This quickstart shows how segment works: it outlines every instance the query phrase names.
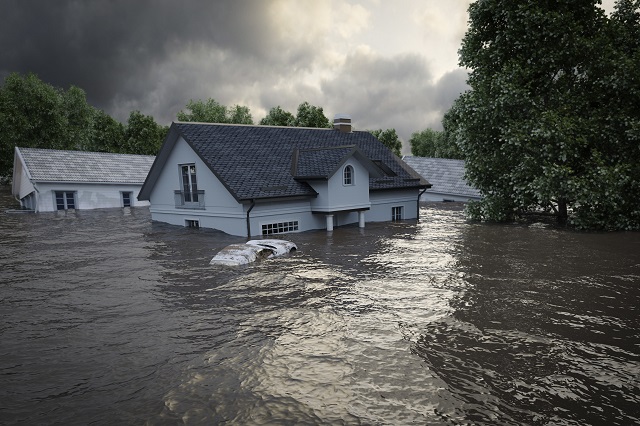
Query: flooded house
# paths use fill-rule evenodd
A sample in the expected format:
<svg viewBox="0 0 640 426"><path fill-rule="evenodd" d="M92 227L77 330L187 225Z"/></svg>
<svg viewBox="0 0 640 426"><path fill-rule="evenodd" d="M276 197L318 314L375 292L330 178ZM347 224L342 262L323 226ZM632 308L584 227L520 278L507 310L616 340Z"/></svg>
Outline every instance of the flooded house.
<svg viewBox="0 0 640 426"><path fill-rule="evenodd" d="M469 185L464 178L465 168L465 160L439 158L435 158L412 156L404 156L403 160L432 185L421 197L421 201L432 202L441 202L445 201L460 202L466 202L474 200L480 200L482 197L481 193L475 188Z"/></svg>
<svg viewBox="0 0 640 426"><path fill-rule="evenodd" d="M338 115L331 129L174 122L140 192L139 201L149 201L152 220L183 226L214 228L236 236L268 235L319 229L333 230L337 226L357 223L362 228L368 220L376 222L418 218L418 196L431 185L367 131L353 131L350 116Z"/></svg>
<svg viewBox="0 0 640 426"><path fill-rule="evenodd" d="M153 156L29 148L16 147L14 153L12 195L19 201L22 208L40 212L74 209L88 209L149 206L148 202L136 199L155 157Z"/></svg>

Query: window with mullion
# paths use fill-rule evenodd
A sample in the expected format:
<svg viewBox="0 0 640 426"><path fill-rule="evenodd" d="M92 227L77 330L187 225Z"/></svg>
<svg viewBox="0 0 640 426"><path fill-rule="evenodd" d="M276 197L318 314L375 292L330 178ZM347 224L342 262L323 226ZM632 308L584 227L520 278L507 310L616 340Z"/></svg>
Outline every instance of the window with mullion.
<svg viewBox="0 0 640 426"><path fill-rule="evenodd" d="M132 193L130 192L122 192L122 201L123 207L131 207L131 203Z"/></svg>
<svg viewBox="0 0 640 426"><path fill-rule="evenodd" d="M186 202L198 202L197 186L196 169L195 164L190 164L181 166L182 184L184 200Z"/></svg>
<svg viewBox="0 0 640 426"><path fill-rule="evenodd" d="M398 221L403 219L403 207L401 206L397 206L399 207L392 207L392 221Z"/></svg>
<svg viewBox="0 0 640 426"><path fill-rule="evenodd" d="M75 191L55 191L55 199L56 209L59 210L76 209L75 202Z"/></svg>
<svg viewBox="0 0 640 426"><path fill-rule="evenodd" d="M353 167L349 165L347 165L344 169L344 174L343 172L344 179L343 183L345 184L343 185L353 185L353 177L354 173L353 171Z"/></svg>

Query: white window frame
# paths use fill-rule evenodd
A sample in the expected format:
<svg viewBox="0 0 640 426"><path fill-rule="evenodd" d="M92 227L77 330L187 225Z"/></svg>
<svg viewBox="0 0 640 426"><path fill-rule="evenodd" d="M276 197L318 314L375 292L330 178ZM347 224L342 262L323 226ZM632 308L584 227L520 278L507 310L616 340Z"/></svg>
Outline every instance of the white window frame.
<svg viewBox="0 0 640 426"><path fill-rule="evenodd" d="M404 210L403 206L393 206L391 212L391 220L394 221L399 221L404 219Z"/></svg>
<svg viewBox="0 0 640 426"><path fill-rule="evenodd" d="M121 201L122 207L133 207L133 192L131 191L121 191ZM129 206L125 205L125 201L124 196L125 194L129 194Z"/></svg>
<svg viewBox="0 0 640 426"><path fill-rule="evenodd" d="M343 186L351 186L355 185L355 170L353 166L349 164L343 168Z"/></svg>
<svg viewBox="0 0 640 426"><path fill-rule="evenodd" d="M54 207L55 211L68 210L73 209L77 209L77 191L61 190L53 190L53 197ZM58 206L58 202L57 195L60 193L62 193L64 208L59 210ZM67 194L71 193L73 198L73 208L68 208L68 201L69 199Z"/></svg>
<svg viewBox="0 0 640 426"><path fill-rule="evenodd" d="M195 163L188 163L184 164L180 164L179 167L180 191L181 191L185 205L188 205L194 203L196 204L199 203L198 196L198 188L197 169ZM185 182L185 176L183 173L184 166L188 168L187 178L187 182ZM193 167L193 172L191 171Z"/></svg>
<svg viewBox="0 0 640 426"><path fill-rule="evenodd" d="M197 219L185 219L185 227L192 228L196 228L196 229L200 228L200 221Z"/></svg>
<svg viewBox="0 0 640 426"><path fill-rule="evenodd" d="M289 220L283 220L276 222L261 222L260 225L261 235L271 235L288 233L299 232L299 220L295 219Z"/></svg>

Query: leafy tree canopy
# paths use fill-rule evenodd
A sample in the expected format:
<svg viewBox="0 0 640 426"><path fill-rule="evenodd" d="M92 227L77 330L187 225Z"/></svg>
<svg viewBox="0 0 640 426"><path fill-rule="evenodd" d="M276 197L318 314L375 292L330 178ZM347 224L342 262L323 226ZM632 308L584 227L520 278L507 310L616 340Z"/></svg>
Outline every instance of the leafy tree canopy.
<svg viewBox="0 0 640 426"><path fill-rule="evenodd" d="M264 118L260 120L260 125L281 126L295 126L296 118L293 114L287 111L283 110L279 105L270 109L268 113Z"/></svg>
<svg viewBox="0 0 640 426"><path fill-rule="evenodd" d="M444 131L439 131L431 129L426 129L420 132L414 132L409 140L412 155L426 157L457 159L462 159L462 153L455 143L454 144Z"/></svg>
<svg viewBox="0 0 640 426"><path fill-rule="evenodd" d="M21 75L17 73L11 73L0 88L0 167L0 180L11 179L15 146L54 149L62 149L143 154L156 154L167 132L167 128L157 125L152 117L143 115L136 111L132 113L126 127L104 112L95 108L87 103L85 91L73 85L66 91L41 81L35 74Z"/></svg>
<svg viewBox="0 0 640 426"><path fill-rule="evenodd" d="M610 18L598 6L599 0L539 1L482 0L472 3L469 8L470 25L460 48L460 64L471 70L468 82L470 88L454 103L450 130L466 161L467 179L485 195L483 201L468 204L467 212L473 219L505 221L530 212L546 210L580 228L595 229L640 229L640 65L640 0L618 0Z"/></svg>
<svg viewBox="0 0 640 426"><path fill-rule="evenodd" d="M332 128L333 126L329 119L324 115L323 108L312 105L305 101L298 106L296 115L284 110L279 106L271 108L268 113L260 122L261 125L286 126L295 127L328 128Z"/></svg>
<svg viewBox="0 0 640 426"><path fill-rule="evenodd" d="M93 122L93 136L92 144L87 149L88 151L122 153L126 153L125 141L125 126L121 123L114 119L102 110L97 110Z"/></svg>
<svg viewBox="0 0 640 426"><path fill-rule="evenodd" d="M399 138L397 134L395 129L391 128L392 129L381 130L383 129L371 130L367 130L372 134L393 152L397 156L401 156L402 143Z"/></svg>
<svg viewBox="0 0 640 426"><path fill-rule="evenodd" d="M168 131L168 127L162 126L157 124L153 117L145 115L138 111L133 111L130 114L124 135L124 146L126 153L145 155L155 155L157 154Z"/></svg>
<svg viewBox="0 0 640 426"><path fill-rule="evenodd" d="M232 107L227 107L218 103L215 99L210 98L206 101L200 100L190 100L186 107L187 111L181 111L177 113L177 117L178 121L191 122L218 123L237 124L253 124L253 120L249 108L245 106L235 105Z"/></svg>
<svg viewBox="0 0 640 426"><path fill-rule="evenodd" d="M314 106L305 101L298 106L295 122L296 127L328 128L332 128L333 126L329 119L324 115L323 108Z"/></svg>
<svg viewBox="0 0 640 426"><path fill-rule="evenodd" d="M83 146L90 138L91 129L87 124L93 116L93 109L87 104L84 91L76 87L72 87L66 92L43 82L34 74L28 74L24 77L17 73L12 73L5 80L0 90L0 161L0 176L8 177L12 174L14 146L18 145L28 147L62 149L73 149Z"/></svg>

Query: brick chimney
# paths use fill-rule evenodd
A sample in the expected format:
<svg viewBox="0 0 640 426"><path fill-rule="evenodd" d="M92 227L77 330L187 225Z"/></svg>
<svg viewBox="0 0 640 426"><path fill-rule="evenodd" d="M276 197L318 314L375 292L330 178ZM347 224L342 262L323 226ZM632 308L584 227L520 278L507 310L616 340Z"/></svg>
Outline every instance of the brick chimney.
<svg viewBox="0 0 640 426"><path fill-rule="evenodd" d="M336 114L334 117L333 126L335 130L346 133L352 133L351 117L346 114Z"/></svg>

